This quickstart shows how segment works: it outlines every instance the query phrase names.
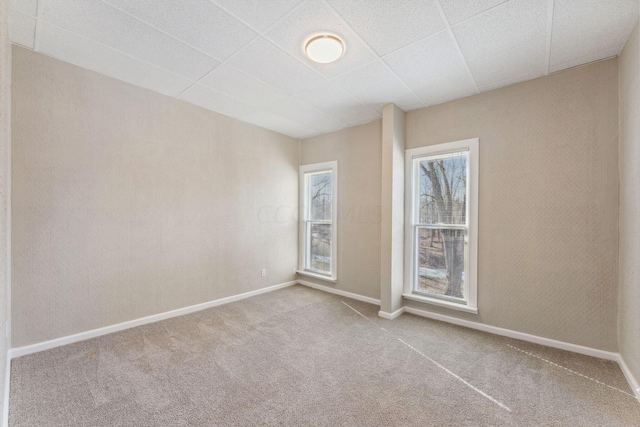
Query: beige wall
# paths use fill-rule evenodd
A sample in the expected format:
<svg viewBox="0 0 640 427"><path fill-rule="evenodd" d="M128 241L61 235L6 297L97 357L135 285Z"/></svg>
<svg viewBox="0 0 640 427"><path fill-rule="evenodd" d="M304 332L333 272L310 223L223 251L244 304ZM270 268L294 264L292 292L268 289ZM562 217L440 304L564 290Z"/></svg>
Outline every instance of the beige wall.
<svg viewBox="0 0 640 427"><path fill-rule="evenodd" d="M411 302L409 305L474 321L567 342L610 351L617 350L616 335L618 264L618 141L618 60L612 59L452 102L407 113L407 149L476 137L480 139L478 316Z"/></svg>
<svg viewBox="0 0 640 427"><path fill-rule="evenodd" d="M305 140L300 143L301 165L338 160L338 284L333 284L301 276L300 279L373 298L380 299L380 269L381 239L380 228L381 206L381 120Z"/></svg>
<svg viewBox="0 0 640 427"><path fill-rule="evenodd" d="M293 215L297 206L299 141L44 56L14 46L13 76L13 346L18 347L294 280L292 270L297 264L297 224ZM268 268L267 278L260 277L260 268Z"/></svg>
<svg viewBox="0 0 640 427"><path fill-rule="evenodd" d="M10 161L11 145L10 141L11 101L11 48L9 41L7 27L7 18L8 6L6 0L0 0L0 402L4 402L5 371L7 352L11 341L6 336L5 331L10 320L8 318L8 301L10 290L8 285L10 276L8 249L9 224L8 207L10 196Z"/></svg>
<svg viewBox="0 0 640 427"><path fill-rule="evenodd" d="M620 278L618 320L618 341L620 353L637 381L640 381L640 223L640 56L639 29L637 24L619 59L620 93L620 224Z"/></svg>

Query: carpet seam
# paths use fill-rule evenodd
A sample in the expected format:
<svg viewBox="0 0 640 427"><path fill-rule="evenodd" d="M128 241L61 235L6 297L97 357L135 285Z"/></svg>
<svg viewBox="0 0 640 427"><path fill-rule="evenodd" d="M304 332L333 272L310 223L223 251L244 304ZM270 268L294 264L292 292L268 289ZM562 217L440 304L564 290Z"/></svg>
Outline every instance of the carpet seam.
<svg viewBox="0 0 640 427"><path fill-rule="evenodd" d="M377 328L382 330L387 333L391 334L394 338L406 346L444 371L476 392L509 412L513 412L510 408L491 396L476 387L434 360L424 354L400 338L393 336L393 334L384 328L378 325L366 316L342 300L341 302L346 306L374 325Z"/></svg>
<svg viewBox="0 0 640 427"><path fill-rule="evenodd" d="M577 372L536 355L511 345L507 344L507 346L518 351L530 356L541 360L547 363L567 371L571 373L597 383L629 396L637 400L635 396L629 393L605 383Z"/></svg>

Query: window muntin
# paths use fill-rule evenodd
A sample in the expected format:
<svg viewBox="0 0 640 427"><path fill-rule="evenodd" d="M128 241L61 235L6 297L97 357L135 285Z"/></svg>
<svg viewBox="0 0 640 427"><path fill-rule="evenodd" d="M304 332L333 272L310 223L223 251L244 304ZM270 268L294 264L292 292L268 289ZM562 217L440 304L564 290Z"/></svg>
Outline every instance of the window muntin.
<svg viewBox="0 0 640 427"><path fill-rule="evenodd" d="M300 235L301 233L301 255L300 270L327 277L336 280L336 232L337 170L337 162L329 162L321 164L301 166L301 198L303 202Z"/></svg>
<svg viewBox="0 0 640 427"><path fill-rule="evenodd" d="M477 291L476 287L477 255L477 169L478 139L407 150L407 183L408 187L407 218L407 268L405 293L407 297L414 296L436 304L452 307L465 306L464 311L477 312Z"/></svg>

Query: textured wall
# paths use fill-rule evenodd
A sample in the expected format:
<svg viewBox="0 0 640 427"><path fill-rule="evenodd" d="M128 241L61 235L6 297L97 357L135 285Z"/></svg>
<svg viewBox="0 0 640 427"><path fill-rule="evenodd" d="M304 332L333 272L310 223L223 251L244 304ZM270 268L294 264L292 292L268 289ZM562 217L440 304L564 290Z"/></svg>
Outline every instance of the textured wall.
<svg viewBox="0 0 640 427"><path fill-rule="evenodd" d="M304 280L377 299L380 299L380 274L381 236L380 231L381 209L381 120L301 141L301 165L338 160L338 283L334 285L323 281L300 276Z"/></svg>
<svg viewBox="0 0 640 427"><path fill-rule="evenodd" d="M640 210L640 59L639 29L637 25L627 43L619 60L620 98L620 143L619 147L620 159L620 277L618 317L618 338L619 350L629 368L637 381L640 381L640 224L639 216Z"/></svg>
<svg viewBox="0 0 640 427"><path fill-rule="evenodd" d="M4 402L4 393L6 357L10 342L6 335L8 316L9 272L7 244L8 235L8 208L10 184L10 157L11 153L10 132L11 115L10 111L11 103L11 47L9 43L7 25L7 16L8 6L6 0L0 0L0 402Z"/></svg>
<svg viewBox="0 0 640 427"><path fill-rule="evenodd" d="M297 264L297 226L296 217L299 148L298 141L26 50L14 46L13 76L13 279L13 345L18 347L294 280L292 270ZM260 277L260 268L268 268L267 278Z"/></svg>
<svg viewBox="0 0 640 427"><path fill-rule="evenodd" d="M448 103L407 113L407 149L476 137L480 139L478 316L411 302L409 305L479 322L576 344L612 351L617 350L616 335L618 264L618 75L617 60L613 59Z"/></svg>

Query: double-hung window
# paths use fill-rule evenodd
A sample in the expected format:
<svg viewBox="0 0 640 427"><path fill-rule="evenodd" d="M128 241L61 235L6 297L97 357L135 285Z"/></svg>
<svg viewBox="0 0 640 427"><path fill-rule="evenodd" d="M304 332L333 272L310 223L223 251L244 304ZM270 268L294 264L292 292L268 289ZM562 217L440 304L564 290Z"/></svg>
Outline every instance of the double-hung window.
<svg viewBox="0 0 640 427"><path fill-rule="evenodd" d="M335 282L337 278L337 161L300 166L300 198L301 202L300 235L299 273Z"/></svg>
<svg viewBox="0 0 640 427"><path fill-rule="evenodd" d="M477 313L477 232L478 210L478 169L479 143L478 138L406 150L406 230L405 241L406 247L405 298L470 312Z"/></svg>

